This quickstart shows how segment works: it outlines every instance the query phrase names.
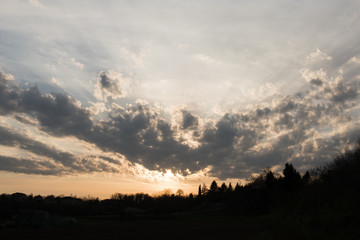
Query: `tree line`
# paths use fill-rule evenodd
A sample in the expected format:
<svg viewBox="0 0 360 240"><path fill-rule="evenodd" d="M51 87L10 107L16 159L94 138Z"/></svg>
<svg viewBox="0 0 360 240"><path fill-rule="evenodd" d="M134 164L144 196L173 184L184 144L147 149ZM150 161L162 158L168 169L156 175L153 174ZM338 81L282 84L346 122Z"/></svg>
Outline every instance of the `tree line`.
<svg viewBox="0 0 360 240"><path fill-rule="evenodd" d="M175 194L166 193L156 196L151 196L145 193L129 194L114 193L110 199L100 200L96 198L82 198L58 196L39 196L27 195L20 193L0 195L0 219L7 219L22 209L34 209L47 211L52 214L72 216L117 214L121 215L127 207L144 210L149 215L154 215L191 211L223 211L232 215L263 215L270 214L274 219L275 226L282 225L277 231L283 231L285 226L290 229L294 226L305 226L311 229L315 227L321 229L323 222L335 225L341 229L353 228L360 220L360 174L360 140L358 140L354 149L338 156L329 164L308 171L303 174L299 173L291 163L286 163L281 175L266 168L260 175L244 185L236 184L234 188L231 183L219 185L215 179L208 188L204 183L198 186L198 194L184 195L181 189Z"/></svg>

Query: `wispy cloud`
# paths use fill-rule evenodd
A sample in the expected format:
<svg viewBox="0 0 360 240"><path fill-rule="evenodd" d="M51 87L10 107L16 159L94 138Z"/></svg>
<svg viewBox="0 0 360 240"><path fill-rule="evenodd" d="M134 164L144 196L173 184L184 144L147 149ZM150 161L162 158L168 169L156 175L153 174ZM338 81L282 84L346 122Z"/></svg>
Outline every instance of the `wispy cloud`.
<svg viewBox="0 0 360 240"><path fill-rule="evenodd" d="M41 3L40 1L36 0L29 0L29 4L35 7L39 8L43 10L46 10L46 6Z"/></svg>
<svg viewBox="0 0 360 240"><path fill-rule="evenodd" d="M221 62L216 60L209 56L204 54L194 54L194 56L193 54L194 58L200 61L211 64L212 63L217 64L221 64Z"/></svg>
<svg viewBox="0 0 360 240"><path fill-rule="evenodd" d="M77 67L81 70L83 70L84 66L85 65L75 60L75 58L71 58L70 61Z"/></svg>

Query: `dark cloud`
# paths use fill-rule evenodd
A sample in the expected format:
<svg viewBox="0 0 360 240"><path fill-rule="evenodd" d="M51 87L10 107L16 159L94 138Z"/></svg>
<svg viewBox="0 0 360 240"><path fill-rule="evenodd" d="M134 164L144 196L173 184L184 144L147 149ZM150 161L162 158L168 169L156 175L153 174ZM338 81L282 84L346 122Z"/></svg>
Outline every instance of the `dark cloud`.
<svg viewBox="0 0 360 240"><path fill-rule="evenodd" d="M30 164L28 159L21 159L13 164L20 163L18 164L25 163L21 169L21 167L17 168L16 172L31 173L39 174L38 168L47 169L41 174L53 174L55 175L81 173L100 172L117 172L105 163L97 163L91 160L94 156L79 157L69 152L62 151L46 144L35 140L24 134L17 133L13 130L0 126L0 145L15 147L31 152L39 156L46 157L48 160L41 161L34 163L35 165ZM101 157L104 161L112 163L117 162L114 160L110 160L105 157ZM33 170L27 166L34 166L38 166ZM10 158L5 158L4 162L8 162Z"/></svg>
<svg viewBox="0 0 360 240"><path fill-rule="evenodd" d="M65 171L48 161L37 161L33 159L19 158L4 156L0 155L0 170L11 172L20 173L32 174L49 175L60 175L64 173Z"/></svg>
<svg viewBox="0 0 360 240"><path fill-rule="evenodd" d="M276 110L280 112L281 113L287 112L292 110L297 107L295 106L297 105L294 98L290 96L287 96L282 99L281 100L278 104L276 108Z"/></svg>
<svg viewBox="0 0 360 240"><path fill-rule="evenodd" d="M101 88L102 89L111 93L118 95L122 95L122 91L120 90L118 84L113 80L115 79L111 79L105 72L101 72L99 75L99 81Z"/></svg>
<svg viewBox="0 0 360 240"><path fill-rule="evenodd" d="M310 82L310 84L314 85L319 86L323 85L323 81L321 79L317 78L318 79L312 79Z"/></svg>
<svg viewBox="0 0 360 240"><path fill-rule="evenodd" d="M321 87L302 93L301 97L287 96L280 98L270 106L239 113L226 113L219 120L200 123L200 118L186 110L181 110L180 126L174 127L160 115L161 111L147 103L140 101L134 104L129 104L124 108L113 108L106 120L94 120L89 112L74 99L64 93L43 94L35 87L21 89L0 75L0 114L13 116L22 122L26 122L24 116L30 116L42 130L49 134L57 136L72 136L95 145L103 150L122 154L132 163L138 163L152 170L169 168L182 171L188 169L193 172L211 165L213 175L223 179L230 177L243 178L254 172L260 172L263 168L281 165L288 161L293 161L302 166L313 166L331 159L345 140L354 138L350 131L344 132L341 136L324 139L318 136L322 127L330 128L333 121L351 125L351 117L344 112L350 105L345 103L356 100L357 92L354 86L343 81L333 87L329 86ZM35 162L31 159L18 159L7 157L2 157L3 164L2 169L8 171L44 174L55 174L104 171L109 172L119 171L113 167L119 164L118 160L107 157L92 156L80 157L68 152L58 150L18 132L11 131L7 128L0 127L0 144L19 148L53 160L48 162ZM197 143L196 147L190 145L185 141L184 132L189 133L191 140ZM321 102L312 99L311 94L320 96ZM110 83L104 78L103 86L108 87ZM341 102L343 107L337 107ZM21 163L27 168L21 168ZM29 168L35 168L32 172ZM44 173L39 173L44 169Z"/></svg>
<svg viewBox="0 0 360 240"><path fill-rule="evenodd" d="M36 141L28 137L23 134L19 134L9 129L0 126L0 144L7 146L15 146L25 150L29 150L34 153L39 155L48 157L55 160L57 162L61 162L64 166L68 166L75 162L75 157L72 153L64 152L58 150L38 141Z"/></svg>
<svg viewBox="0 0 360 240"><path fill-rule="evenodd" d="M261 109L257 108L259 109L256 109L256 114L260 117L264 117L262 116L267 115L272 112L271 111L268 107Z"/></svg>
<svg viewBox="0 0 360 240"><path fill-rule="evenodd" d="M115 99L125 97L127 94L126 90L131 82L130 79L123 77L123 75L113 70L108 71L110 72L100 72L98 77L97 88L95 94L95 96L106 101L106 100L111 99Z"/></svg>
<svg viewBox="0 0 360 240"><path fill-rule="evenodd" d="M198 127L198 118L192 114L188 111L186 110L182 110L182 129L193 129Z"/></svg>
<svg viewBox="0 0 360 240"><path fill-rule="evenodd" d="M22 157L12 157L0 155L0 170L11 172L20 173L30 174L49 175L72 175L80 173L84 173L115 172L119 171L110 166L105 162L98 162L93 159L81 159L78 163L78 170L71 167L65 167L50 161L45 160L41 161L37 159Z"/></svg>
<svg viewBox="0 0 360 240"><path fill-rule="evenodd" d="M80 107L74 99L65 94L53 93L50 95L42 95L36 87L33 87L22 92L20 98L19 106L23 108L23 112L27 113L32 116L37 118L44 130L53 134L61 136L62 135L81 135L83 131L91 129L93 124L90 118L90 113L86 110Z"/></svg>
<svg viewBox="0 0 360 240"><path fill-rule="evenodd" d="M11 82L9 75L8 75L4 73L0 70L0 114L6 114L18 108L19 97L18 92L19 91L18 87Z"/></svg>
<svg viewBox="0 0 360 240"><path fill-rule="evenodd" d="M358 96L358 92L356 88L356 87L349 86L345 86L343 83L339 83L333 90L331 98L332 101L339 103L343 103L346 101L354 99Z"/></svg>
<svg viewBox="0 0 360 240"><path fill-rule="evenodd" d="M36 123L33 119L27 116L23 116L15 114L13 117L18 121L23 123L26 124L30 124L28 125L32 124L35 125Z"/></svg>
<svg viewBox="0 0 360 240"><path fill-rule="evenodd" d="M291 115L287 113L285 113L285 115L284 113L276 123L276 125L282 125L286 127L288 129L292 129L294 126L294 120L295 120L292 115Z"/></svg>
<svg viewBox="0 0 360 240"><path fill-rule="evenodd" d="M38 88L35 86L24 90L20 89L16 86L10 84L6 79L0 78L0 114L4 115L12 113L25 113L37 119L40 123L42 129L55 135L79 135L85 130L91 129L93 123L90 119L90 115L89 111L83 108L72 98L68 95L64 93L41 94Z"/></svg>

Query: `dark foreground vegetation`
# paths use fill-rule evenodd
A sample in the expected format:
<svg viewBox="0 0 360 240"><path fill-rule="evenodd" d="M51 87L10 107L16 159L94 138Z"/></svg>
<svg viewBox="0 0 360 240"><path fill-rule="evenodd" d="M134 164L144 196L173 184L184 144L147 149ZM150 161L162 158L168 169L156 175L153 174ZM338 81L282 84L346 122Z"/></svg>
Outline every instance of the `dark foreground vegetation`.
<svg viewBox="0 0 360 240"><path fill-rule="evenodd" d="M4 194L0 195L0 239L136 239L360 239L360 140L353 150L338 156L328 165L309 171L302 175L290 164L286 164L282 175L278 175L268 170L244 186L223 184L219 185L214 181L210 186L200 185L196 196L190 195L184 196L180 190L175 194L165 194L156 197L141 193L128 195L118 193L113 195L111 199L101 200L94 198L57 197L53 196L41 197L17 193L10 195Z"/></svg>

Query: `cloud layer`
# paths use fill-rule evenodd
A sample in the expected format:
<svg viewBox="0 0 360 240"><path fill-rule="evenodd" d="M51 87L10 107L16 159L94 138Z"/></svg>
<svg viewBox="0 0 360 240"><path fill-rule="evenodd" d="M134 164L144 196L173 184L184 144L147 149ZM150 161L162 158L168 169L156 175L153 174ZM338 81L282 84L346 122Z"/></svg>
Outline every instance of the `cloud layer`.
<svg viewBox="0 0 360 240"><path fill-rule="evenodd" d="M360 133L360 126L357 106L358 100L358 79L359 71L352 71L351 75L341 72L331 76L326 69L314 70L309 67L300 70L309 86L305 90L294 95L275 95L270 102L251 107L241 112L227 111L219 119L207 119L195 114L183 107L173 109L168 118L163 108L138 99L134 104L120 105L114 102L108 104L108 110L105 117L99 119L91 108L83 107L81 103L66 93L57 93L43 94L36 86L24 88L19 87L13 80L13 76L0 71L0 114L4 117L36 128L40 133L59 138L71 137L95 146L103 151L121 155L132 164L138 164L150 170L160 170L171 169L184 175L211 168L210 174L221 179L232 178L246 178L266 167L277 169L286 162L292 162L301 169L316 166L329 160L345 147L356 139ZM70 151L60 150L44 142L35 140L10 125L0 127L0 145L20 149L42 157L41 161L32 158L16 157L2 154L0 159L2 170L16 172L40 174L66 174L100 172L118 172L122 163L109 157L100 157L76 155ZM113 100L124 95L121 75L113 71L99 73L97 89L102 91L102 101ZM320 61L329 61L333 59L317 51L309 57L321 57ZM349 60L342 68L358 63Z"/></svg>
<svg viewBox="0 0 360 240"><path fill-rule="evenodd" d="M246 178L266 167L276 170L281 168L285 162L292 162L301 170L322 164L351 144L359 134L360 109L359 104L360 29L359 0L335 1L277 1L269 5L267 0L213 2L203 1L109 1L105 4L95 1L83 1L1 0L0 8L0 26L0 108L0 167L2 171L50 175L95 174L118 174L127 173L139 176L160 176L170 168L175 175L193 179L198 172L220 178Z"/></svg>

